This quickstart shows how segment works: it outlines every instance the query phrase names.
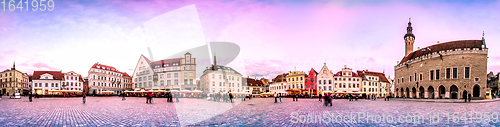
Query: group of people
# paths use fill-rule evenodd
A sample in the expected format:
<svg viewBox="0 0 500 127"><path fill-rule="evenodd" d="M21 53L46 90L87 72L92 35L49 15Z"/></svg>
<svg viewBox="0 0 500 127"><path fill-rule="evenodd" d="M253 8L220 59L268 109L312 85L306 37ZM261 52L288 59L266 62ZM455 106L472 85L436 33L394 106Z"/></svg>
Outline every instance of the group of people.
<svg viewBox="0 0 500 127"><path fill-rule="evenodd" d="M281 96L282 98L281 93L277 94L276 91L274 95L275 101L274 103L277 103L279 97L279 102L282 103L281 98Z"/></svg>
<svg viewBox="0 0 500 127"><path fill-rule="evenodd" d="M217 93L213 94L210 95L212 101L219 102L228 102L233 103L233 95L229 92L225 94L221 93Z"/></svg>

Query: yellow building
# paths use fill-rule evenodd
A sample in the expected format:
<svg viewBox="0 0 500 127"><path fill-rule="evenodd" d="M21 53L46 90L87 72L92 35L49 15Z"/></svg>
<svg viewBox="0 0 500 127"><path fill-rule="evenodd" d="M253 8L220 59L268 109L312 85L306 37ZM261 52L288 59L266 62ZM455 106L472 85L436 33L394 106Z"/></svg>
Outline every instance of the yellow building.
<svg viewBox="0 0 500 127"><path fill-rule="evenodd" d="M29 90L29 77L27 73L23 73L15 69L15 63L11 69L8 69L1 72L0 73L0 93L3 95L11 95L14 93L21 93L21 95L28 94Z"/></svg>
<svg viewBox="0 0 500 127"><path fill-rule="evenodd" d="M294 72L289 72L289 75L286 76L288 88L289 88L288 91L296 91L301 92L304 88L305 90L305 78L306 74L304 72L300 71L292 71Z"/></svg>
<svg viewBox="0 0 500 127"><path fill-rule="evenodd" d="M366 70L360 71L359 70L357 71L358 75L362 77L362 84L361 86L362 92L367 93L365 94L369 96L371 95L375 95L378 97L384 97L389 96L390 83L388 79L386 78L384 73L375 72L367 71Z"/></svg>

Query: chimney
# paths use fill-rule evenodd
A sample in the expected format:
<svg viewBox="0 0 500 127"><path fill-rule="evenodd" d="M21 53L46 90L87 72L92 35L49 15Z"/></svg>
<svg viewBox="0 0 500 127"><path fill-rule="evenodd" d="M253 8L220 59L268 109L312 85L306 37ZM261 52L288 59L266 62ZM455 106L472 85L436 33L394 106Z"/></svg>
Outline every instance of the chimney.
<svg viewBox="0 0 500 127"><path fill-rule="evenodd" d="M344 68L347 68L346 64L345 66L344 64Z"/></svg>
<svg viewBox="0 0 500 127"><path fill-rule="evenodd" d="M437 41L437 45L438 44L441 42Z"/></svg>

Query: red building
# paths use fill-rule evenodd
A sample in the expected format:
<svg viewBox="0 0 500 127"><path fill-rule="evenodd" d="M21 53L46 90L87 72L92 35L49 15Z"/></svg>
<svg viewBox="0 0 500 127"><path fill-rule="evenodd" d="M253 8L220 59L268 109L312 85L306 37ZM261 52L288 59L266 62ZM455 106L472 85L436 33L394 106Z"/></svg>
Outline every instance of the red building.
<svg viewBox="0 0 500 127"><path fill-rule="evenodd" d="M306 78L305 83L305 88L304 90L313 94L316 94L317 90L316 92L317 84L317 77L316 79L318 72L316 72L312 67L310 71L309 72L307 76L306 74L305 80Z"/></svg>

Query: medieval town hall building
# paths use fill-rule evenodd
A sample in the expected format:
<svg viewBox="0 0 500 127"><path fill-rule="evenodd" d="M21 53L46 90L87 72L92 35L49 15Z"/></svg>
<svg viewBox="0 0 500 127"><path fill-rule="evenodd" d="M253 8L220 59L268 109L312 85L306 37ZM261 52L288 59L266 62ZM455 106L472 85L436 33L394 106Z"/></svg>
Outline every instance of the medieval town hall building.
<svg viewBox="0 0 500 127"><path fill-rule="evenodd" d="M480 99L485 98L487 81L486 77L487 71L487 61L488 49L485 44L484 33L482 40L460 40L436 44L413 51L413 45L415 41L415 37L412 31L411 23L409 21L406 35L404 36L405 42L405 57L394 67L395 73L394 81L395 87L395 97L415 98L444 99L462 99L470 93L473 99Z"/></svg>

